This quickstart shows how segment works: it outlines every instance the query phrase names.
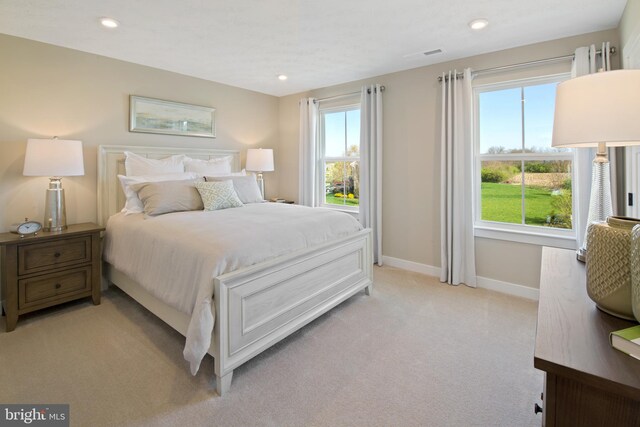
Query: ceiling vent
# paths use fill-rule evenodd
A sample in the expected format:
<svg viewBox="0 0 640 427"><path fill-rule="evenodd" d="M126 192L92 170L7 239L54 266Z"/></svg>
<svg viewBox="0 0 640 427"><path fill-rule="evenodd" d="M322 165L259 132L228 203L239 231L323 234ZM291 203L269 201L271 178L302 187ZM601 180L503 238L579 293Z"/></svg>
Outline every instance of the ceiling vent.
<svg viewBox="0 0 640 427"><path fill-rule="evenodd" d="M423 54L424 56L428 56L442 53L443 52L442 49L434 49L436 50L432 50L423 52Z"/></svg>

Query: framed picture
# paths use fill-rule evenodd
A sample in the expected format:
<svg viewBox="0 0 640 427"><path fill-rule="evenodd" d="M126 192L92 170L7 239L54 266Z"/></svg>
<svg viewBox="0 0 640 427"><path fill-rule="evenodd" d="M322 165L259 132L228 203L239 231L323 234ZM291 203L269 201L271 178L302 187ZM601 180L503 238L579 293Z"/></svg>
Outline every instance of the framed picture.
<svg viewBox="0 0 640 427"><path fill-rule="evenodd" d="M130 132L136 132L166 134L215 138L215 108L207 107L130 95Z"/></svg>

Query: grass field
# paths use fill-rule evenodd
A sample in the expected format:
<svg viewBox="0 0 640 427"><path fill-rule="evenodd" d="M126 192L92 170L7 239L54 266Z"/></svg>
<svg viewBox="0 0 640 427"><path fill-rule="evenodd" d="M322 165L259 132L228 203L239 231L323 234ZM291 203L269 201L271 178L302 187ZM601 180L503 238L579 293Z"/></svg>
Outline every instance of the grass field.
<svg viewBox="0 0 640 427"><path fill-rule="evenodd" d="M332 194L327 194L325 203L330 204L342 205L351 206L358 206L359 204L359 199L350 199L338 198L336 197Z"/></svg>
<svg viewBox="0 0 640 427"><path fill-rule="evenodd" d="M522 208L521 203L521 187L516 185L497 183L487 183L483 182L481 185L482 195L482 220L495 221L520 224L522 220L521 217ZM542 226L546 224L547 217L553 209L551 203L553 197L548 189L537 187L527 187L525 189L525 224Z"/></svg>

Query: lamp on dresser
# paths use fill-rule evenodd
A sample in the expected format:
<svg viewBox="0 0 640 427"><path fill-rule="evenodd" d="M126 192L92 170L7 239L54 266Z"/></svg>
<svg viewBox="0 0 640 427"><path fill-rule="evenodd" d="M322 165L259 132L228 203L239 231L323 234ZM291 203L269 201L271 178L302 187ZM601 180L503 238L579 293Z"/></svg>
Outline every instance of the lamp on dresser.
<svg viewBox="0 0 640 427"><path fill-rule="evenodd" d="M572 79L559 84L557 88L552 147L597 147L597 153L593 162L590 201L584 242L578 252L578 259L587 263L587 290L589 296L601 310L619 317L633 319L631 300L631 264L637 261L631 260L631 228L640 221L629 218L613 216L609 163L606 147L640 145L640 70L618 70L592 74Z"/></svg>
<svg viewBox="0 0 640 427"><path fill-rule="evenodd" d="M603 222L613 214L610 179L609 161L607 157L606 147L640 145L640 70L617 70L587 75L571 79L559 84L557 88L552 143L552 147L583 148L597 147L597 154L593 161L592 180L588 219L585 227L594 222ZM584 261L588 249L585 242L578 251L578 259Z"/></svg>
<svg viewBox="0 0 640 427"><path fill-rule="evenodd" d="M247 149L246 168L247 171L252 171L257 172L257 179L263 199L265 196L263 174L263 172L274 171L273 149L264 149L260 148L258 149Z"/></svg>
<svg viewBox="0 0 640 427"><path fill-rule="evenodd" d="M67 176L84 176L83 150L81 141L73 140L62 140L55 137L51 139L28 139L27 144L23 174L25 176L46 176L50 178L49 187L46 191L45 210L43 229L47 231L61 231L67 229L64 190L62 186L61 178Z"/></svg>

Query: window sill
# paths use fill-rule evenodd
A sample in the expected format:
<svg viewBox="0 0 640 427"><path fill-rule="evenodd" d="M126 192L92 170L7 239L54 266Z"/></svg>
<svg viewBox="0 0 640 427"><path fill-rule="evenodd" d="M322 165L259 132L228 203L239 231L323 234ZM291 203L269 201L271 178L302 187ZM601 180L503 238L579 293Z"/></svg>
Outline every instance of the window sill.
<svg viewBox="0 0 640 427"><path fill-rule="evenodd" d="M474 228L474 236L484 238L502 240L529 244L543 246L568 249L576 249L576 239L573 233L566 232L566 235L558 234L555 235L546 233L524 230L513 230L483 225L479 226L477 224Z"/></svg>
<svg viewBox="0 0 640 427"><path fill-rule="evenodd" d="M339 211L343 212L358 215L360 210L351 208L346 207L342 207L338 205L325 204L321 204L321 207Z"/></svg>

